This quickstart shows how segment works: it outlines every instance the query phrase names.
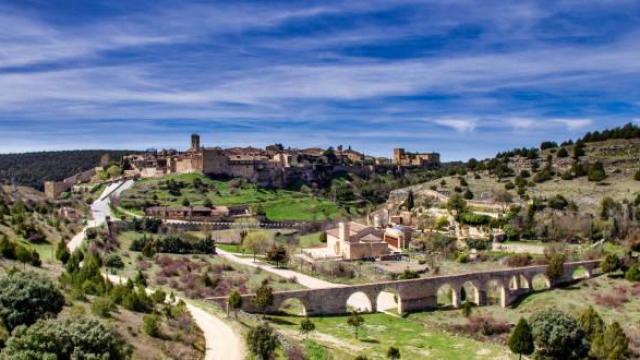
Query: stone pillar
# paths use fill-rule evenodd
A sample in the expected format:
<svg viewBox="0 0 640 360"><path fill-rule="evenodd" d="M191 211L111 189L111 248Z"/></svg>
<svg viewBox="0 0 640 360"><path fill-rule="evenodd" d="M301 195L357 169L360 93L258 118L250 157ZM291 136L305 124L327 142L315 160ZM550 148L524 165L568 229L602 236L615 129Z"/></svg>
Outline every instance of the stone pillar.
<svg viewBox="0 0 640 360"><path fill-rule="evenodd" d="M483 289L479 289L475 292L477 292L476 304L479 306L486 306L488 302L487 299L487 293L486 288L481 288Z"/></svg>
<svg viewBox="0 0 640 360"><path fill-rule="evenodd" d="M461 292L460 288L459 288L455 287L457 288L452 289L452 297L451 302L452 300L452 306L455 308L459 308L461 305Z"/></svg>

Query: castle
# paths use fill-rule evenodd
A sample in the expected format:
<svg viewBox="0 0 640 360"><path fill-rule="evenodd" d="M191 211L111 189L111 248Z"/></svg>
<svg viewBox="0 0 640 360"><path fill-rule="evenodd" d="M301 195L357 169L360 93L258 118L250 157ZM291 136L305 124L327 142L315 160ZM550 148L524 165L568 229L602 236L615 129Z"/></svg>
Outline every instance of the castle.
<svg viewBox="0 0 640 360"><path fill-rule="evenodd" d="M440 153L416 153L406 152L404 148L395 148L393 151L393 163L398 166L405 167L411 167L432 168L440 166Z"/></svg>

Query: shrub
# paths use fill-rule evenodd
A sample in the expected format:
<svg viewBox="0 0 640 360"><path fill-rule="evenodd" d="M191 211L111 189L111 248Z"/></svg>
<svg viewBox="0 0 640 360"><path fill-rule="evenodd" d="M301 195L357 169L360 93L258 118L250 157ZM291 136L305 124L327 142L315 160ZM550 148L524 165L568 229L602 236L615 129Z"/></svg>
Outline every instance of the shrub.
<svg viewBox="0 0 640 360"><path fill-rule="evenodd" d="M143 331L150 336L154 337L158 337L160 335L160 331L159 326L160 321L158 316L154 314L150 315L147 315L143 317Z"/></svg>
<svg viewBox="0 0 640 360"><path fill-rule="evenodd" d="M629 281L640 281L640 269L639 269L637 264L632 264L629 268L625 273L625 278Z"/></svg>
<svg viewBox="0 0 640 360"><path fill-rule="evenodd" d="M64 297L52 282L48 279L34 273L16 272L0 279L0 318L7 329L12 330L19 325L30 325L36 322L40 318L50 313L55 314L60 313L64 304Z"/></svg>
<svg viewBox="0 0 640 360"><path fill-rule="evenodd" d="M586 356L588 351L588 345L583 332L576 319L561 311L554 309L546 309L533 314L530 319L530 323L534 340L538 353L541 358L559 359L580 359Z"/></svg>
<svg viewBox="0 0 640 360"><path fill-rule="evenodd" d="M278 339L272 328L267 323L263 323L250 329L246 336L246 340L249 350L256 358L263 359L271 359L278 345Z"/></svg>
<svg viewBox="0 0 640 360"><path fill-rule="evenodd" d="M634 175L634 179L637 181L640 181L640 170L639 170L637 171L636 171Z"/></svg>
<svg viewBox="0 0 640 360"><path fill-rule="evenodd" d="M606 273L613 272L619 270L622 264L620 259L617 255L613 254L607 254L602 260L600 266L601 270Z"/></svg>
<svg viewBox="0 0 640 360"><path fill-rule="evenodd" d="M510 267L522 267L531 265L532 258L530 254L526 253L515 253L517 254L512 254L508 256L505 260L505 264Z"/></svg>
<svg viewBox="0 0 640 360"><path fill-rule="evenodd" d="M595 163L590 165L588 170L587 175L589 181L598 182L603 180L606 178L606 174L602 163L601 162L597 162Z"/></svg>
<svg viewBox="0 0 640 360"><path fill-rule="evenodd" d="M117 360L129 358L130 350L116 332L106 327L95 319L81 318L66 318L60 319L41 320L25 330L16 333L7 341L7 345L0 354L0 359L110 359Z"/></svg>
<svg viewBox="0 0 640 360"><path fill-rule="evenodd" d="M515 184L513 182L509 181L510 182L505 183L505 189L507 190L511 190L515 188Z"/></svg>
<svg viewBox="0 0 640 360"><path fill-rule="evenodd" d="M558 194L548 200L548 204L552 209L561 210L565 208L569 204L565 197L559 194Z"/></svg>
<svg viewBox="0 0 640 360"><path fill-rule="evenodd" d="M119 269L124 268L124 263L122 259L119 255L115 254L110 254L105 257L104 262L104 266L111 268L117 268Z"/></svg>
<svg viewBox="0 0 640 360"><path fill-rule="evenodd" d="M115 305L111 299L107 297L99 297L94 299L91 305L91 309L94 314L98 316L106 318L111 316L111 311L115 310Z"/></svg>
<svg viewBox="0 0 640 360"><path fill-rule="evenodd" d="M594 295L594 299L595 303L601 306L608 308L618 308L623 305L629 301L629 297L626 291L617 291L611 293L601 294L599 293Z"/></svg>

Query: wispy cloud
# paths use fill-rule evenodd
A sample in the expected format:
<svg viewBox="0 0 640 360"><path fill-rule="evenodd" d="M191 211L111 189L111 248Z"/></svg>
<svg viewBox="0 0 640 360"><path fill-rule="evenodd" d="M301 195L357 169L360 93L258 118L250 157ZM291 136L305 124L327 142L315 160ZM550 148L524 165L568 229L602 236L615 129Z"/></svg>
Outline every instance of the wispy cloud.
<svg viewBox="0 0 640 360"><path fill-rule="evenodd" d="M581 130L593 124L593 120L591 119L554 119L551 121L564 125L567 129L571 131Z"/></svg>
<svg viewBox="0 0 640 360"><path fill-rule="evenodd" d="M477 120L463 119L438 119L433 122L439 125L451 128L459 132L468 132L472 131L476 128L477 124Z"/></svg>
<svg viewBox="0 0 640 360"><path fill-rule="evenodd" d="M377 142L376 132L395 134L394 141L423 145L419 137L430 136L429 146L447 148L456 138L464 149L466 133L477 132L487 141L479 145L494 150L503 149L505 135L526 132L535 143L551 129L561 137L592 127L600 128L629 121L640 112L638 84L640 77L639 21L618 15L640 11L640 5L631 2L603 6L596 1L560 2L545 7L534 1L515 2L483 1L483 12L474 10L477 4L470 0L459 0L445 4L435 1L374 1L368 2L341 1L318 4L279 2L268 3L247 1L219 3L183 2L177 5L158 1L141 7L130 4L111 4L105 13L94 14L90 8L34 8L20 2L0 4L0 43L0 121L0 132L7 134L9 121L21 120L43 131L37 132L40 141L55 122L69 121L97 128L105 121L171 123L170 127L159 126L156 135L166 141L162 132L196 131L211 125L232 142L267 137L278 138L283 128L295 128L287 142L294 142L297 135L320 144L350 133L366 147L365 134ZM60 127L56 139L73 143L73 127ZM397 144L386 144L382 154ZM113 133L126 131L114 126ZM90 132L97 140L101 132Z"/></svg>

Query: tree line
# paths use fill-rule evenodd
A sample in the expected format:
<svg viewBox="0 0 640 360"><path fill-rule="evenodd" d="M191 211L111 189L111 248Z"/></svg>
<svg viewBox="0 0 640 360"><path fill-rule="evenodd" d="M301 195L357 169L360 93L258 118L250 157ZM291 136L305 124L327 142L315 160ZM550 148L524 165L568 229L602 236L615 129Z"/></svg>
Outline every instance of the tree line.
<svg viewBox="0 0 640 360"><path fill-rule="evenodd" d="M0 154L0 180L10 184L13 180L18 185L30 186L39 190L43 190L45 180L60 181L77 173L88 170L92 168L100 165L101 160L108 158L112 160L119 161L121 157L132 152L123 150L72 150L68 151L55 151L20 153ZM103 158L106 154L108 157Z"/></svg>

